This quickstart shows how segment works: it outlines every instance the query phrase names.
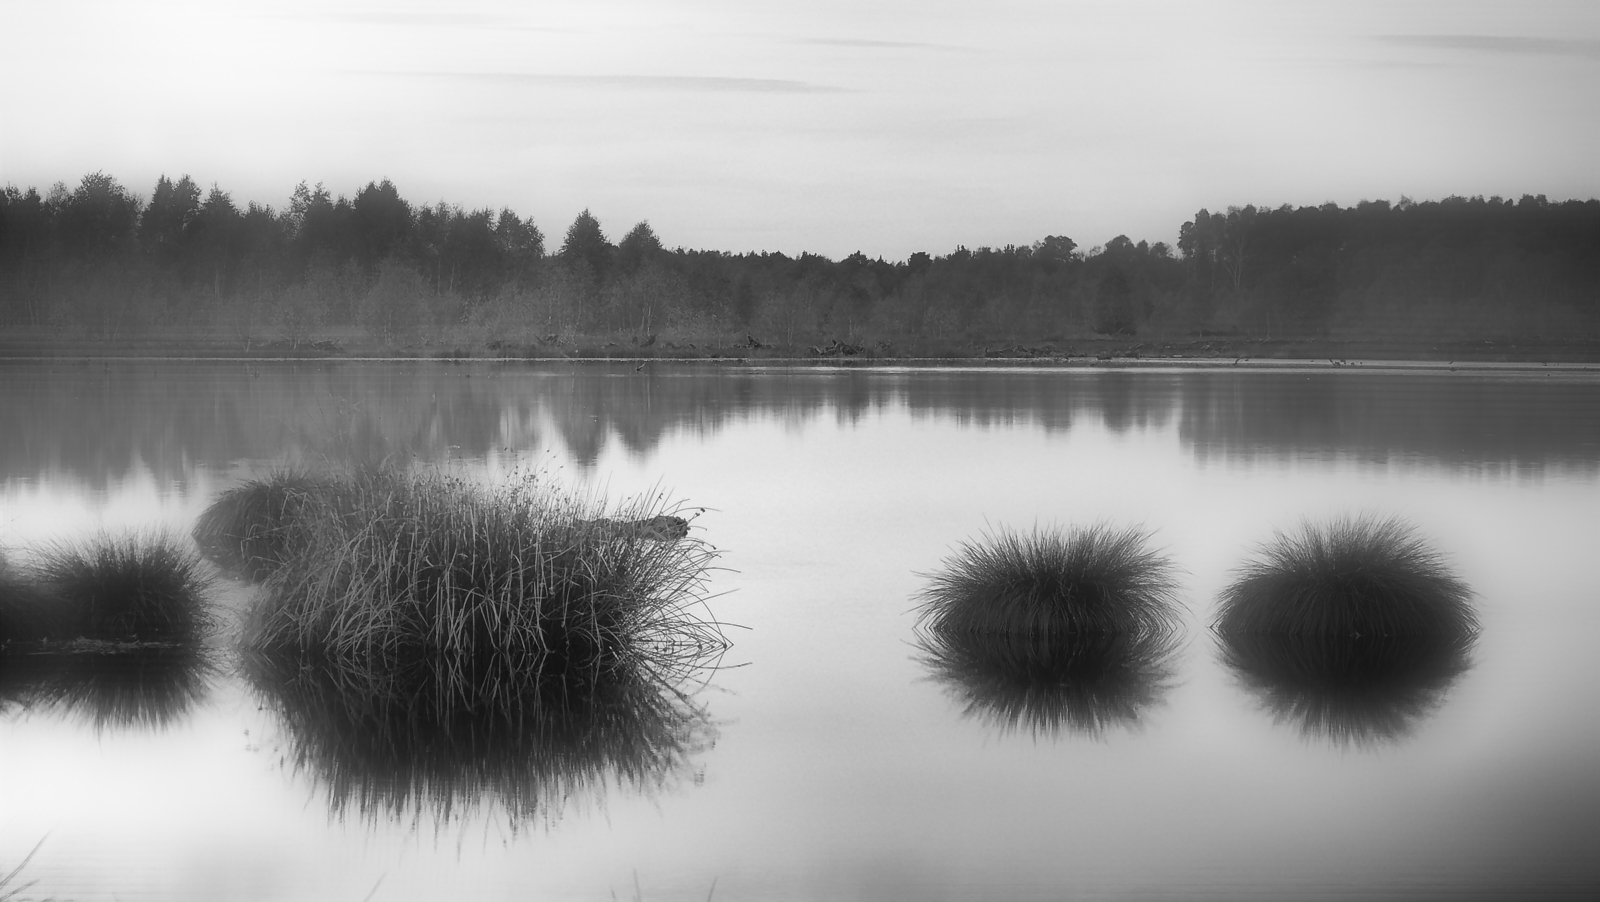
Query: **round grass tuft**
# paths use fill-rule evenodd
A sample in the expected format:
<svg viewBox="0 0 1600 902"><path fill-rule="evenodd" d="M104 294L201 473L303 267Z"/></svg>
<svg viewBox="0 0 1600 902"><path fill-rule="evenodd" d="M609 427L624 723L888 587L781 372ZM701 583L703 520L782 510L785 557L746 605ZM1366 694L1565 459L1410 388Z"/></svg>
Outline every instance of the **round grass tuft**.
<svg viewBox="0 0 1600 902"><path fill-rule="evenodd" d="M1307 522L1294 534L1277 533L1239 572L1236 579L1223 591L1216 627L1224 635L1255 634L1337 637L1370 636L1468 636L1476 633L1477 621L1470 604L1471 590L1451 572L1442 556L1432 549L1403 520L1367 518L1339 518L1323 526Z"/></svg>
<svg viewBox="0 0 1600 902"><path fill-rule="evenodd" d="M1038 530L1026 535L1003 530L962 546L930 580L920 597L919 625L933 633L995 633L1039 637L1106 634L1133 635L1170 632L1178 622L1172 565L1167 558L1148 548L1148 533L1137 527L1115 529L1104 523L1086 527Z"/></svg>
<svg viewBox="0 0 1600 902"><path fill-rule="evenodd" d="M45 594L58 600L71 619L73 637L112 642L197 643L211 623L206 596L211 581L204 563L185 541L163 533L134 532L118 535L103 533L87 541L61 543L42 549L32 572Z"/></svg>

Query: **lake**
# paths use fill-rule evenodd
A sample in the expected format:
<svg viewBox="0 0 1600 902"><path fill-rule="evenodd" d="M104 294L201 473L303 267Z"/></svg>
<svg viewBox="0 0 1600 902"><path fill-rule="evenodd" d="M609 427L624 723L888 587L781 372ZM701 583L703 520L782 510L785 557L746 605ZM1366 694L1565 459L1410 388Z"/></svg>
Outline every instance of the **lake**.
<svg viewBox="0 0 1600 902"><path fill-rule="evenodd" d="M1452 372L1378 367L880 369L593 363L57 361L0 363L0 549L19 562L42 545L107 529L188 529L217 493L288 462L384 461L496 480L529 470L615 498L662 492L692 512L692 533L721 551L707 604L733 644L719 667L684 686L683 720L669 751L641 768L605 756L526 765L547 777L532 807L499 777L430 768L427 787L363 770L362 735L329 733L240 662L226 634L255 589L223 579L213 592L224 622L211 666L172 685L113 675L49 697L0 684L0 874L38 847L18 878L30 896L64 899L1054 899L1066 897L1454 898L1469 892L1590 895L1600 886L1600 374L1536 367ZM1119 707L1062 712L930 657L915 628L919 593L959 546L998 531L1100 523L1146 526L1177 568L1185 620L1181 638ZM1471 589L1482 630L1466 658L1448 672L1318 713L1316 690L1253 679L1228 660L1210 626L1230 575L1279 529L1362 513L1411 522Z"/></svg>

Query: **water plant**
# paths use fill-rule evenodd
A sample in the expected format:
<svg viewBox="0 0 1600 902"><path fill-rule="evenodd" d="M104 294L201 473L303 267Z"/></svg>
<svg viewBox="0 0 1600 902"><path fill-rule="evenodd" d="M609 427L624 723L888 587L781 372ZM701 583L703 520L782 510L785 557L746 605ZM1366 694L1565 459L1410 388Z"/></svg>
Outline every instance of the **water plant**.
<svg viewBox="0 0 1600 902"><path fill-rule="evenodd" d="M632 662L654 669L694 666L727 646L718 625L695 615L716 550L694 536L664 537L655 530L617 529L616 522L656 522L675 513L658 495L627 502L606 516L602 504L529 476L484 485L436 471L347 480L337 492L311 492L301 497L284 559L269 577L245 624L245 644L260 649L315 651L335 658L356 659L427 653L467 660L495 654L537 659L544 671L613 667Z"/></svg>
<svg viewBox="0 0 1600 902"><path fill-rule="evenodd" d="M25 644L44 642L69 636L74 628L68 609L44 591L18 567L11 564L4 555L0 553L0 648L16 643Z"/></svg>
<svg viewBox="0 0 1600 902"><path fill-rule="evenodd" d="M922 663L963 709L963 716L977 719L1001 733L1027 732L1035 738L1054 737L1068 731L1098 738L1114 727L1137 727L1145 710L1157 703L1174 681L1174 634L1167 632L1140 633L1083 633L1047 638L992 632L921 633L918 638Z"/></svg>
<svg viewBox="0 0 1600 902"><path fill-rule="evenodd" d="M1040 637L1106 634L1138 635L1169 632L1178 623L1172 563L1148 546L1149 535L1139 527L1115 528L1103 523L1086 527L1038 529L1027 535L1002 529L978 542L964 543L922 591L918 624L935 634L966 633L1000 633Z"/></svg>
<svg viewBox="0 0 1600 902"><path fill-rule="evenodd" d="M601 801L610 786L651 794L686 773L691 756L710 746L716 733L705 709L675 685L632 665L601 673L549 674L528 660L503 654L463 663L433 655L354 662L317 655L250 652L244 657L246 677L267 708L276 714L294 770L307 776L325 793L332 816L414 821L425 814L441 825L491 804L504 812L513 831L532 821L552 822L571 806Z"/></svg>
<svg viewBox="0 0 1600 902"><path fill-rule="evenodd" d="M288 553L295 521L312 497L320 498L322 508L350 482L350 477L317 476L300 469L285 468L275 470L222 492L199 517L191 535L204 554L221 568L250 580L261 580L277 568Z"/></svg>
<svg viewBox="0 0 1600 902"><path fill-rule="evenodd" d="M1339 745L1367 746L1396 741L1410 734L1418 723L1435 711L1456 679L1471 667L1469 657L1474 637L1467 635L1319 636L1315 635L1223 634L1223 660L1279 723L1297 722L1305 736L1326 738Z"/></svg>
<svg viewBox="0 0 1600 902"><path fill-rule="evenodd" d="M1466 637L1478 629L1469 588L1452 573L1442 556L1427 545L1413 527L1396 518L1346 517L1322 525L1304 522L1296 533L1278 532L1241 570L1222 594L1216 629L1224 635L1261 634L1337 637L1362 636L1415 636Z"/></svg>
<svg viewBox="0 0 1600 902"><path fill-rule="evenodd" d="M102 533L84 541L58 543L43 548L29 572L40 593L58 608L61 624L55 627L73 638L115 642L197 643L211 621L205 596L211 580L204 563L185 541L161 532L130 532L122 534Z"/></svg>

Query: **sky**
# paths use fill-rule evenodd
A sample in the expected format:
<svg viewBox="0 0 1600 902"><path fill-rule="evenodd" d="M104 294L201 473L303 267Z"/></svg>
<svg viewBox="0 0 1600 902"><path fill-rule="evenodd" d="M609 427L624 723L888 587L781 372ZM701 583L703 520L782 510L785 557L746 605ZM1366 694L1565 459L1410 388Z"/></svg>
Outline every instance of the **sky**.
<svg viewBox="0 0 1600 902"><path fill-rule="evenodd" d="M41 188L103 170L146 198L162 173L280 208L300 180L351 196L368 182L388 177L411 202L512 209L535 220L553 244L580 210L591 209L613 240L644 219L669 247L903 258L913 252L1026 243L1065 234L1087 249L1118 235L1170 243L1198 209L1544 193L1552 200L1600 197L1600 4L1592 0L1282 0L1081 2L902 0L464 0L460 2L0 0L0 184Z"/></svg>

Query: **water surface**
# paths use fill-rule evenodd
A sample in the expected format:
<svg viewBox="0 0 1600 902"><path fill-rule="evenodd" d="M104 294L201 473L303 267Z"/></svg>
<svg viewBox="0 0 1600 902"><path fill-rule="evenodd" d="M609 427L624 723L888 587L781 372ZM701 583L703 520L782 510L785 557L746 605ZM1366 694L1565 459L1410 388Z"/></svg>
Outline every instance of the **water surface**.
<svg viewBox="0 0 1600 902"><path fill-rule="evenodd" d="M20 559L39 543L108 527L188 527L217 492L287 461L368 461L457 467L485 480L532 468L618 496L661 490L698 508L694 532L726 552L712 582L714 615L737 625L727 663L680 703L586 710L541 745L426 732L358 687L262 675L220 638L201 669L161 661L98 677L68 663L10 662L0 680L0 863L11 864L44 839L25 872L37 897L252 899L571 898L718 899L1059 898L1066 896L1456 896L1469 889L1586 894L1600 886L1600 669L1594 552L1600 539L1600 379L1572 372L892 370L393 363L98 363L0 366L0 548ZM913 628L915 595L957 545L994 528L1142 522L1179 567L1187 626L1173 648L1089 650L1097 681L1078 694L1040 694L957 653L926 648ZM1473 589L1484 631L1464 655L1386 646L1331 665L1362 677L1331 696L1294 675L1318 653L1225 649L1208 630L1219 590L1255 545L1305 519L1368 512L1411 520ZM249 603L249 588L224 582L216 595L228 611Z"/></svg>

